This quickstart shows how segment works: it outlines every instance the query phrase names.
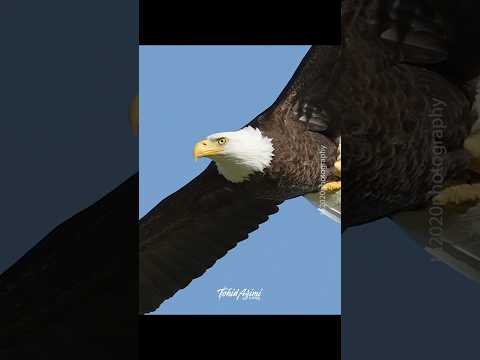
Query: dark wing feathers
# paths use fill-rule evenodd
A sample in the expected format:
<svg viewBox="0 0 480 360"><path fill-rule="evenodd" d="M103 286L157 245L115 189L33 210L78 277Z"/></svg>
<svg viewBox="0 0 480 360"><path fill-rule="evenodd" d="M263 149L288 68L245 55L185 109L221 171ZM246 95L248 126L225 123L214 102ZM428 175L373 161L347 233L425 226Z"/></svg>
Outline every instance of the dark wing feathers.
<svg viewBox="0 0 480 360"><path fill-rule="evenodd" d="M144 313L153 311L164 301L186 286L195 278L201 275L240 241L247 238L249 233L257 229L259 224L267 221L268 216L278 211L278 203L258 197L249 182L245 184L232 184L219 175L213 163L203 173L181 189L162 201L140 221L140 297L139 312ZM324 84L334 85L336 73L331 71L336 65L340 50L338 46L313 46L306 55L290 80L274 103L249 124L255 126L260 122L266 127L278 125L275 120L288 119L307 122L311 131L321 132L328 130L328 123L332 113L323 100L328 94L330 87Z"/></svg>
<svg viewBox="0 0 480 360"><path fill-rule="evenodd" d="M333 140L344 130L346 160L344 164L345 185L348 181L348 172L357 174L359 189L344 185L348 208L363 218L355 220L353 214L346 214L342 223L370 220L377 216L384 216L409 204L419 202L425 186L415 188L417 195L406 201L405 196L411 196L412 191L399 191L398 172L409 173L409 181L424 177L414 165L415 161L399 154L416 153L420 129L432 107L432 93L449 103L445 121L454 122L462 117L467 105L463 95L437 76L416 68L409 68L408 63L427 66L445 76L464 68L465 60L474 47L466 35L474 34L480 27L473 25L458 33L463 24L448 17L448 7L455 5L452 0L383 1L379 0L345 0L342 5L343 37L342 46L312 46L275 102L250 125L260 124L266 129L283 126L285 119L307 123L309 130L322 133ZM183 188L161 202L140 223L140 276L141 288L140 311L144 313L155 309L159 304L200 275L273 213L277 211L276 203L259 199L241 185L228 183L212 166ZM457 30L452 46L449 29L437 27L438 13ZM395 46L379 37L383 31L394 29L398 34ZM386 199L368 198L369 193L378 195L383 190L398 197ZM450 132L464 136L465 126L458 126ZM462 146L446 139L452 150ZM470 13L463 11L465 23ZM369 165L361 167L362 161L367 161ZM469 0L465 0L463 4L474 4ZM347 143L357 144L353 149ZM450 59L445 62L446 51ZM418 90L425 86L434 88Z"/></svg>
<svg viewBox="0 0 480 360"><path fill-rule="evenodd" d="M342 201L347 205L342 214L342 228L371 221L399 211L424 205L429 200L434 182L432 152L438 139L433 137L438 131L434 131L440 120L448 131L443 132L440 140L447 152L443 157L442 175L448 180L459 177L466 169L467 157L463 149L463 142L471 126L471 100L463 90L452 81L452 76L445 80L446 74L453 74L454 65L451 61L461 50L469 50L469 40L455 36L454 41L447 49L450 58L443 64L424 67L407 63L415 49L408 49L409 56L405 56L405 48L402 42L394 46L378 37L378 25L382 21L373 21L376 13L372 12L373 20L360 14L348 33L344 31L346 64L333 99L343 111L343 124ZM404 15L416 21L418 4L429 5L427 1L400 1ZM453 4L451 0L441 0L437 3ZM455 77L457 85L462 83L462 77ZM411 28L407 28L408 35L416 32ZM440 31L429 36L442 36ZM349 3L369 3L360 0ZM453 27L460 24L451 23Z"/></svg>
<svg viewBox="0 0 480 360"><path fill-rule="evenodd" d="M59 225L11 267L0 275L0 359L27 358L57 358L52 353L84 358L94 353L101 358L117 357L121 354L130 358L136 355L137 349L123 339L135 338L138 332L135 311L138 305L136 297L131 295L137 291L136 274L130 270L137 264L137 230L130 221L138 216L138 174L135 174L101 199ZM70 354L73 348L76 354Z"/></svg>
<svg viewBox="0 0 480 360"><path fill-rule="evenodd" d="M308 129L315 132L325 132L329 130L331 139L339 135L335 132L338 132L339 128L332 129L334 114L326 100L341 71L341 65L338 61L341 51L340 46L312 46L307 53L299 65L292 77L269 110L274 110L278 113L282 113L282 116L277 116L278 120L286 118L303 122L308 124Z"/></svg>
<svg viewBox="0 0 480 360"><path fill-rule="evenodd" d="M140 221L140 292L139 313L145 313L153 311L164 301L186 286L195 278L200 276L239 242L247 238L249 233L257 229L259 225L267 220L268 216L278 211L277 203L257 197L243 185L230 183L220 175L212 163L203 173L179 190L162 201Z"/></svg>

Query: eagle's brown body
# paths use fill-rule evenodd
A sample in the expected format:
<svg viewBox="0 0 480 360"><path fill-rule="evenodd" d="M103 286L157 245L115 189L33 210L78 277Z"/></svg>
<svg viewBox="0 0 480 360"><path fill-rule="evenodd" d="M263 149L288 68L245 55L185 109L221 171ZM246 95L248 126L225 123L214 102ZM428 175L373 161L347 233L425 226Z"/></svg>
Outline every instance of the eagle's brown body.
<svg viewBox="0 0 480 360"><path fill-rule="evenodd" d="M323 183L337 179L334 170L334 164L337 154L337 144L326 136L317 132L309 131L303 122L294 121L281 111L275 111L255 121L254 126L258 127L265 136L272 138L274 149L274 155L271 166L265 170L265 174L271 181L269 188L264 190L266 195L275 189L276 193L271 194L272 198L279 201L317 191L322 184L322 171L324 175ZM265 176L258 175L253 177L253 182L264 181Z"/></svg>
<svg viewBox="0 0 480 360"><path fill-rule="evenodd" d="M251 175L248 181L237 183L230 182L223 177L212 162L204 172L184 187L161 202L140 221L140 312L144 313L153 310L163 301L188 284L194 278L199 276L239 242L244 239L272 214L278 211L278 205L288 199L309 193L318 191L322 182L336 179L333 166L337 155L337 144L326 136L316 131L310 131L305 123L297 120L303 114L296 110L303 99L290 92L286 95L287 101L283 101L282 97L271 107L247 125L261 129L263 136L271 138L274 149L272 162L264 172Z"/></svg>
<svg viewBox="0 0 480 360"><path fill-rule="evenodd" d="M433 71L427 70L423 64L407 64L415 49L395 45L381 40L377 26L367 21L365 14L359 14L346 36L343 72L331 100L336 108L341 108L345 110L342 114L343 162L343 200L346 205L342 214L342 224L344 228L386 216L398 211L422 205L435 194L436 184L440 186L447 181L464 177L471 158L463 148L463 142L470 132L475 116L472 112L473 93L452 83Z"/></svg>
<svg viewBox="0 0 480 360"><path fill-rule="evenodd" d="M368 0L343 0L342 5L343 41L341 46L313 46L305 57L292 78L273 105L249 124L273 139L274 157L270 168L243 183L231 183L221 176L213 164L187 185L158 204L140 221L140 313L149 312L201 274L278 209L277 205L287 199L318 190L321 180L322 164L321 151L323 144L327 149L326 164L328 181L335 179L333 167L340 134L343 142L342 167L342 228L377 219L405 209L420 206L434 195L435 185L442 186L446 181L465 178L470 158L463 148L463 142L469 133L474 119L470 112L474 96L463 85L466 78L455 77L451 74L480 73L479 67L460 72L458 64L467 64L464 46L442 48L437 38L449 33L445 24L437 34L432 26L408 29L406 42L389 40L383 31L395 29L397 22L408 25L409 16L403 17L406 8L415 20L418 13L416 6L436 7L430 0L419 0L415 2ZM455 6L451 0L441 0L442 5ZM395 17L390 16L399 6L401 11ZM445 52L452 58L445 62ZM455 45L461 44L457 37Z"/></svg>

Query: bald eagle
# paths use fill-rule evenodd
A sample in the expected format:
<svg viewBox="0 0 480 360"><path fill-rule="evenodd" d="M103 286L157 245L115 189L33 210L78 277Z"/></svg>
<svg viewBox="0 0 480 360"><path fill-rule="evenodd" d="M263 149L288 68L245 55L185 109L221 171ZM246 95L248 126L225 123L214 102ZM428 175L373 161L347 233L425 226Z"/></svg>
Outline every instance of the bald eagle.
<svg viewBox="0 0 480 360"><path fill-rule="evenodd" d="M215 133L194 145L194 157L207 157L213 160L206 170L188 184L159 203L140 222L140 313L150 312L202 274L229 250L278 210L278 204L303 194L319 205L318 192L328 195L331 205L343 196L342 229L416 209L424 211L432 201L447 204L458 200L458 188L449 187L458 183L468 187L475 178L475 164L480 157L477 145L475 99L475 80L479 73L478 60L464 41L478 30L467 10L473 3L466 0L459 5L449 0L433 1L343 0L342 5L342 46L313 46L302 61L289 83L271 106L240 130ZM435 161L432 150L441 135L443 147L439 156L441 183L436 187L431 169ZM460 195L466 201L478 201L478 187L470 187ZM433 126L440 115L444 131L442 135ZM475 252L469 252L469 263L475 263ZM341 137L343 142L343 165L340 151ZM223 228L229 228L228 238L224 236ZM195 213L185 209L195 206ZM414 229L409 221L406 228Z"/></svg>
<svg viewBox="0 0 480 360"><path fill-rule="evenodd" d="M478 1L405 1L353 0L343 2L344 38L342 73L331 97L335 109L341 109L343 147L343 204L342 225L344 229L388 216L421 244L431 254L473 279L480 280L480 187L479 183L480 133L479 91L480 53L472 42L480 39L480 27L477 21L480 8Z"/></svg>
<svg viewBox="0 0 480 360"><path fill-rule="evenodd" d="M278 211L278 207L283 201L310 193L312 201L319 202L321 187L340 180L340 167L338 162L340 151L340 135L333 127L325 131L325 119L307 95L314 95L317 90L321 91L322 76L316 79L304 76L312 71L324 53L319 47L313 47L308 53L291 79L272 106L268 108L239 130L218 132L210 135L192 145L194 158L208 158L213 160L206 170L184 187L162 201L140 220L140 313L154 311L162 302L190 283L195 278L201 275L240 241L244 239L271 215ZM331 190L324 193L335 194L340 190ZM338 204L330 207L340 211ZM330 215L338 220L339 214Z"/></svg>

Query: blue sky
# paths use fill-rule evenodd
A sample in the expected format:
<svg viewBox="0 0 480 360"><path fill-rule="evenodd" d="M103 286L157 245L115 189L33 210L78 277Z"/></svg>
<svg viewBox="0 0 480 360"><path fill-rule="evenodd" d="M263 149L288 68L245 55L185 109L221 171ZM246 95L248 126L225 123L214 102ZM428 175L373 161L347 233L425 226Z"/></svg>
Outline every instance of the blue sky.
<svg viewBox="0 0 480 360"><path fill-rule="evenodd" d="M193 161L192 148L197 141L212 133L239 129L270 105L281 91L308 50L309 46L140 46L140 218L165 197L174 192L204 170L209 163L207 159ZM155 314L339 314L341 300L341 238L339 225L319 213L302 197L285 202L278 212L204 274L163 304ZM262 289L261 300L242 301L217 297L217 288Z"/></svg>

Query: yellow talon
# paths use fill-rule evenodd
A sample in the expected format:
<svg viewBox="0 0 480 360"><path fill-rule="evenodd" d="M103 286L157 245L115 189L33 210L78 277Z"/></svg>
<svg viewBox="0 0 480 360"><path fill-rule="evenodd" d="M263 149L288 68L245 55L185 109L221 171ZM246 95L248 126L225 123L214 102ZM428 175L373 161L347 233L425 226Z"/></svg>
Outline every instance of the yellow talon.
<svg viewBox="0 0 480 360"><path fill-rule="evenodd" d="M321 187L321 191L326 191L324 192L332 193L337 191L341 189L341 181L334 181L326 183ZM334 164L336 176L341 177L341 160L337 160Z"/></svg>
<svg viewBox="0 0 480 360"><path fill-rule="evenodd" d="M335 162L334 166L336 170L336 175L340 177L341 177L341 162L340 160Z"/></svg>
<svg viewBox="0 0 480 360"><path fill-rule="evenodd" d="M329 182L325 184L321 187L321 190L330 193L335 192L341 189L341 181L332 181L334 182Z"/></svg>
<svg viewBox="0 0 480 360"><path fill-rule="evenodd" d="M480 200L480 184L463 184L459 185L448 187L443 190L431 200L435 205L444 205L453 204L457 205L463 203L471 201L476 201Z"/></svg>

